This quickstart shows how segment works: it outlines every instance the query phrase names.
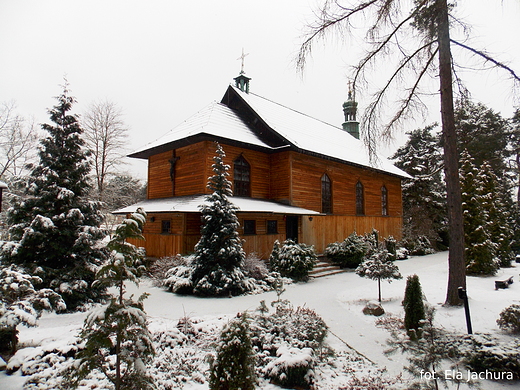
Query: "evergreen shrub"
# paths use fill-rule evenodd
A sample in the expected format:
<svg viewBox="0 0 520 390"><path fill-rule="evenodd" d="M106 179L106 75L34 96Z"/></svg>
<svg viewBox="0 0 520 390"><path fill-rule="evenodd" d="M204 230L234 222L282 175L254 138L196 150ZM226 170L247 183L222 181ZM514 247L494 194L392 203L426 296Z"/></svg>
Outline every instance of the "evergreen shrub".
<svg viewBox="0 0 520 390"><path fill-rule="evenodd" d="M518 340L514 340L507 344L503 344L484 335L473 335L470 339L470 344L464 360L468 369L475 372L492 373L502 373L506 375L510 372L515 380L520 379L520 346Z"/></svg>
<svg viewBox="0 0 520 390"><path fill-rule="evenodd" d="M222 331L217 349L217 356L215 361L211 365L209 383L209 389L214 390L254 390L256 381L254 352L252 347L248 322L247 315L243 314L242 316L229 323Z"/></svg>
<svg viewBox="0 0 520 390"><path fill-rule="evenodd" d="M285 388L300 389L310 389L313 381L313 368L315 364L315 360L312 348L291 348L284 345L278 348L277 353L277 358L269 363L265 368L265 372L272 382Z"/></svg>
<svg viewBox="0 0 520 390"><path fill-rule="evenodd" d="M364 236L359 236L354 232L343 241L329 244L325 250L325 255L333 262L344 268L355 268L361 264L369 251L370 247Z"/></svg>
<svg viewBox="0 0 520 390"><path fill-rule="evenodd" d="M520 333L520 305L514 304L504 309L502 312L501 312L497 321L498 326L503 330L510 331L513 333Z"/></svg>
<svg viewBox="0 0 520 390"><path fill-rule="evenodd" d="M415 274L407 277L404 299L402 303L405 311L404 325L410 336L413 338L421 336L420 328L423 326L423 322L425 319L425 308L423 300L423 295L419 277ZM410 332L410 331L414 330L414 332Z"/></svg>
<svg viewBox="0 0 520 390"><path fill-rule="evenodd" d="M161 284L169 290L169 291L180 294L191 294L193 290L193 287L191 278L193 270L193 256L176 256L175 259L174 266L167 270L164 274Z"/></svg>
<svg viewBox="0 0 520 390"><path fill-rule="evenodd" d="M278 240L275 243L269 260L271 269L273 271L279 272L281 276L290 278L296 281L308 281L309 273L314 267L317 260L317 256L315 252L314 247L309 245L296 243L292 240L286 240L280 248Z"/></svg>
<svg viewBox="0 0 520 390"><path fill-rule="evenodd" d="M410 255L415 256L422 256L435 253L435 250L429 238L423 235L419 235L413 239L410 238L404 241L404 247L408 250Z"/></svg>
<svg viewBox="0 0 520 390"><path fill-rule="evenodd" d="M258 310L262 313L251 325L253 347L257 353L260 373L279 385L289 388L309 388L313 382L313 368L316 363L316 359L322 348L327 332L327 326L321 317L314 311L308 308L300 307L294 308L289 302L280 298L270 304L275 307L275 312L267 316L268 310L264 302Z"/></svg>

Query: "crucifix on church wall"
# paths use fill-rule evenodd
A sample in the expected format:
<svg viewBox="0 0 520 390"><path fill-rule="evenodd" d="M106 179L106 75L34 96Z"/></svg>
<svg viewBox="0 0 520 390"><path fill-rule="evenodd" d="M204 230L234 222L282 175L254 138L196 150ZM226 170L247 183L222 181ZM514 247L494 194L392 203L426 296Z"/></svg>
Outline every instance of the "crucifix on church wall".
<svg viewBox="0 0 520 390"><path fill-rule="evenodd" d="M176 171L175 169L177 161L181 158L175 155L175 150L173 150L172 153L172 158L168 160L170 164L170 179L172 183L172 196L175 196L175 175Z"/></svg>

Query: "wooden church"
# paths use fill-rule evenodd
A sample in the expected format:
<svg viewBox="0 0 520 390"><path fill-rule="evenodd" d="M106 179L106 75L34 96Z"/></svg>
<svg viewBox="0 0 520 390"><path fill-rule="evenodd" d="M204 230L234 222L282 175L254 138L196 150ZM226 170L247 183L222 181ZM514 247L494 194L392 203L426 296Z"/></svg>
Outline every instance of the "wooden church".
<svg viewBox="0 0 520 390"><path fill-rule="evenodd" d="M236 84L229 86L220 102L213 102L162 137L128 156L148 160L148 192L146 200L117 211L118 215L130 213L141 207L149 214L143 231L146 241L137 243L146 248L148 256L158 257L192 252L200 237L201 217L199 206L204 203L208 178L213 174L212 167L216 140L225 151L233 190L232 202L239 208L240 233L246 253L255 252L264 259L270 255L274 241L290 239L315 246L317 253L322 253L329 243L343 240L353 232L361 234L377 229L382 237L392 236L401 239L402 221L401 181L409 176L382 157L377 165L372 165L359 136L359 124L356 120L357 104L349 91L349 100L343 104L345 122L341 128L313 118L250 92L250 78L242 72L234 80Z"/></svg>

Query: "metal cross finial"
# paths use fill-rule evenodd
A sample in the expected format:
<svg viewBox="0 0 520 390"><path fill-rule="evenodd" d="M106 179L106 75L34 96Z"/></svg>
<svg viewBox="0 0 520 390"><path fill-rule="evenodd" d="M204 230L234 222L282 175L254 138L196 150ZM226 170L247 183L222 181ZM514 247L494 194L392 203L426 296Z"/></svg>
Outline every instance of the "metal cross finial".
<svg viewBox="0 0 520 390"><path fill-rule="evenodd" d="M352 91L352 83L350 79L348 82L348 98L349 100L353 100Z"/></svg>
<svg viewBox="0 0 520 390"><path fill-rule="evenodd" d="M240 74L244 74L245 73L244 68L244 60L247 55L250 53L244 54L244 50L242 47L242 55L236 60L241 60L241 70Z"/></svg>

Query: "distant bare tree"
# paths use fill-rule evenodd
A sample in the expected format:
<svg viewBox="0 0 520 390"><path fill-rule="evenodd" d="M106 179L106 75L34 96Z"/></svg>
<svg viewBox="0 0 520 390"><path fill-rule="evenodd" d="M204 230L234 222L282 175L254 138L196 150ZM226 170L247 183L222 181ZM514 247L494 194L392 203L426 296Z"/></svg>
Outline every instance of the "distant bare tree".
<svg viewBox="0 0 520 390"><path fill-rule="evenodd" d="M128 129L122 119L122 111L115 103L105 100L106 101L95 102L90 105L83 117L82 126L84 130L84 137L87 143L87 147L91 154L91 158L95 174L95 188L99 200L103 200L103 196L107 181L108 176L115 173L118 166L123 164L124 150Z"/></svg>
<svg viewBox="0 0 520 390"><path fill-rule="evenodd" d="M357 85L367 81L366 72L372 70L389 70L390 74L380 89L376 92L363 117L362 126L364 139L372 155L379 140L391 138L395 127L415 114L418 109L426 110L421 89L424 80L430 77L438 78L439 82L444 159L450 243L449 252L449 270L446 305L459 305L458 286L466 287L462 206L458 164L457 137L455 130L453 84L463 93L467 93L457 75L452 55L452 45L462 48L486 63L506 71L515 83L520 82L520 77L511 69L481 50L477 50L451 37L450 32L456 27L461 27L467 36L468 29L452 14L457 5L447 0L324 0L324 5L316 14L316 22L309 26L309 31L302 44L297 59L298 68L303 69L307 58L311 53L314 43L328 33L350 34L357 21L366 30L365 41L368 49L353 71L354 90ZM381 115L385 107L387 96L397 93L399 104L394 115L385 123Z"/></svg>
<svg viewBox="0 0 520 390"><path fill-rule="evenodd" d="M28 124L26 120L21 116L15 113L16 106L14 102L9 102L0 104L0 178L20 176L24 170L27 163L36 156L38 136L34 124Z"/></svg>

